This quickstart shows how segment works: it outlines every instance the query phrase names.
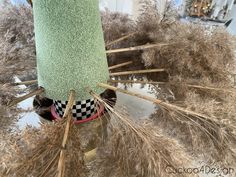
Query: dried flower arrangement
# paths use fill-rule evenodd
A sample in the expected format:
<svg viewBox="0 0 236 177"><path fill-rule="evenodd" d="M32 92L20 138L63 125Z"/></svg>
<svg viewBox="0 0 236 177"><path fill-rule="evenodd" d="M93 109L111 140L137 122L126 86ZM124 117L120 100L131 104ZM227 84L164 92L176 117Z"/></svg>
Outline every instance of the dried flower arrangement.
<svg viewBox="0 0 236 177"><path fill-rule="evenodd" d="M152 119L144 122L136 122L121 113L121 110L112 108L106 100L102 100L95 92L89 91L93 96L105 106L112 120L109 124L109 135L105 143L98 147L96 160L92 164L90 176L151 176L167 176L165 167L169 165L175 167L187 165L192 161L192 154L198 158L204 157L205 161L221 163L234 166L236 157L236 145L235 96L236 91L232 86L230 75L235 70L235 41L222 29L215 29L211 31L201 26L180 23L170 8L166 10L167 14L161 18L155 6L146 0L143 5L143 13L135 23L126 15L107 11L102 13L102 20L108 56L108 62L114 74L117 70L118 74L114 75L116 80L110 82L122 82L128 84L136 83L149 84L155 84L162 88L168 88L173 92L174 98L170 100L164 98L161 100L149 98L108 85L100 83L98 86L140 97L156 103L159 108L156 113L152 115ZM55 174L57 167L54 158L59 151L55 147L59 147L67 123L63 122L55 125L43 125L41 130L28 129L25 134L30 145L34 142L32 147L25 144L23 140L18 142L24 143L17 146L18 153L11 154L16 163L27 163L29 168L11 167L16 170L7 171L8 175L17 174L24 176L28 174L39 176L38 170L42 176L46 174ZM87 175L87 165L82 161L84 157L79 139L74 136L70 136L66 150L68 156L65 167L66 171L65 176L80 176ZM164 69L163 72L145 74L151 69ZM70 133L79 137L75 126L71 126ZM128 76L121 76L120 71L126 72L129 70ZM147 70L142 75L134 70ZM149 81L142 81L145 76ZM125 62L121 67L116 65ZM141 80L131 80L135 77ZM80 166L79 170L73 166ZM40 152L41 156L37 156Z"/></svg>

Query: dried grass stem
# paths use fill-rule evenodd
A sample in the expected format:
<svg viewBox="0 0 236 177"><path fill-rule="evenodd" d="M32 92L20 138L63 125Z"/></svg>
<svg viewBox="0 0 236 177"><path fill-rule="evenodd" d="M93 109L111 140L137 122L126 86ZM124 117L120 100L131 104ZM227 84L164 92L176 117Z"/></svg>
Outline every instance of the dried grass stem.
<svg viewBox="0 0 236 177"><path fill-rule="evenodd" d="M21 97L15 99L8 104L9 107L13 106L29 98L33 96L38 95L44 92L44 88L40 87L41 88L38 88L35 90Z"/></svg>
<svg viewBox="0 0 236 177"><path fill-rule="evenodd" d="M145 70L140 70L130 71L118 72L114 73L110 73L110 76L120 76L124 75L139 74L149 73L160 72L165 72L165 69L149 69Z"/></svg>
<svg viewBox="0 0 236 177"><path fill-rule="evenodd" d="M66 109L64 113L63 118L67 118L65 130L62 143L62 148L60 152L60 155L58 163L58 173L57 177L64 177L65 169L65 156L66 146L69 134L70 128L71 123L72 125L72 112L71 112L75 99L75 92L73 89L70 93L68 103L66 107Z"/></svg>
<svg viewBox="0 0 236 177"><path fill-rule="evenodd" d="M129 65L133 63L133 61L129 61L127 62L122 63L115 65L114 65L108 68L110 70L119 68L125 66Z"/></svg>
<svg viewBox="0 0 236 177"><path fill-rule="evenodd" d="M137 32L133 32L128 34L124 36L122 36L122 37L117 39L113 41L108 43L107 45L106 43L106 47L108 47L109 46L117 43L129 38L130 37L136 34L137 34Z"/></svg>
<svg viewBox="0 0 236 177"><path fill-rule="evenodd" d="M162 43L158 43L160 44L149 44L143 45L132 47L125 48L115 49L107 50L106 53L109 54L115 53L126 52L132 51L143 50L154 48L166 46L171 44Z"/></svg>

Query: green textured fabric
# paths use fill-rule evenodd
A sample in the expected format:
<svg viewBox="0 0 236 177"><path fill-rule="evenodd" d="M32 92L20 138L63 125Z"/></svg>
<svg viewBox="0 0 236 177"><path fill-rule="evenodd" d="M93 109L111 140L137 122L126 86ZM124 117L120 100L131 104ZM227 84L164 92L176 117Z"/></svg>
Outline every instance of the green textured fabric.
<svg viewBox="0 0 236 177"><path fill-rule="evenodd" d="M76 92L76 100L83 100L91 97L84 88L89 87L101 94L103 90L95 86L99 82L106 82L109 77L104 41L99 10L98 0L35 0L33 5L36 43L38 76L38 81L39 85L45 88L45 96L55 100L67 100L69 91L73 88Z"/></svg>

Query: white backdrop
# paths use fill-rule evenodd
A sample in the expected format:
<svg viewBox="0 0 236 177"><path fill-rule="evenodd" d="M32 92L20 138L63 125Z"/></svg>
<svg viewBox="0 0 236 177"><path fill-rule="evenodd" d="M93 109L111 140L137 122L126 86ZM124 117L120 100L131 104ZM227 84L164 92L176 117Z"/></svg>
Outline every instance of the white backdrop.
<svg viewBox="0 0 236 177"><path fill-rule="evenodd" d="M107 8L112 11L117 11L130 14L131 16L133 13L133 1L131 0L100 0L100 7L103 11L106 7Z"/></svg>

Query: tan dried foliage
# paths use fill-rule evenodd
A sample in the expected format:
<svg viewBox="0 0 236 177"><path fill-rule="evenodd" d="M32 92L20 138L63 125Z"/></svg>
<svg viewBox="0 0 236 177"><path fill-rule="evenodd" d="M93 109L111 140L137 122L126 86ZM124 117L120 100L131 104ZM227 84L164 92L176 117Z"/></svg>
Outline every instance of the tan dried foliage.
<svg viewBox="0 0 236 177"><path fill-rule="evenodd" d="M167 90L171 90L171 100L164 92L162 99L205 116L197 116L187 115L173 109L160 108L152 117L155 124L151 123L134 122L125 115L120 116L119 110L108 109L115 122L110 123L110 132L106 144L100 148L94 171L94 176L169 176L164 170L165 165L181 166L188 162L188 152L198 157L203 156L205 160L214 161L235 166L236 146L236 119L235 94L213 90L191 88L186 85L191 84L226 89L231 89L232 85L229 75L235 68L235 42L230 35L220 28L212 29L197 25L180 23L172 10L161 17L153 4L146 1L144 3L142 16L135 22L126 15L107 11L102 13L103 28L106 42L110 42L133 32L137 32L134 36L108 47L108 49L121 48L142 45L149 43L169 43L170 45L158 48L141 51L112 54L108 56L109 65L116 64L132 60L135 64L116 70L131 70L145 68L164 68L169 72L158 74L146 74L147 79L157 81L163 80L170 81L164 88L157 87L159 94ZM12 75L31 70L35 65L35 53L31 10L26 7L14 7L9 5L1 9L0 26L0 52L1 74L1 84L8 82ZM20 175L42 172L58 151L54 146L60 147L64 127L60 124L52 125L42 125L42 130L35 130L29 129L26 133L27 139L11 139L18 144L15 149L18 153L11 153L4 159L7 168L10 162L16 162L17 169L22 170L4 171L12 175L14 172ZM67 170L76 176L74 165L79 163L84 170L81 151L76 148L81 146L77 137L71 136L68 155L76 154L67 162ZM55 170L47 171L48 174L55 173ZM27 163L27 167L21 165ZM144 78L142 74L139 78Z"/></svg>
<svg viewBox="0 0 236 177"><path fill-rule="evenodd" d="M224 164L235 164L236 155L236 151L235 126L235 113L233 116L221 111L226 108L219 102L213 99L206 98L204 99L199 95L193 92L189 91L187 93L187 99L183 103L179 103L182 107L186 107L188 110L192 110L209 116L208 119L201 117L194 117L176 113L171 113L167 110L160 110L153 114L152 118L156 121L156 125L161 129L169 136L174 137L180 140L181 144L185 144L185 147L198 158L202 158L212 163L216 162L220 162Z"/></svg>
<svg viewBox="0 0 236 177"><path fill-rule="evenodd" d="M0 52L1 60L0 58L1 66L1 74L1 82L10 78L14 75L26 73L35 68L36 64L35 57L36 59L35 52L35 47L33 27L33 20L32 11L30 7L24 6L15 6L11 5L7 0L4 5L0 7L1 14L0 19Z"/></svg>
<svg viewBox="0 0 236 177"><path fill-rule="evenodd" d="M30 8L26 6L13 6L10 2L5 0L0 6L0 10L1 14L0 19L0 64L0 84L1 88L0 97L0 104L6 104L18 91L17 89L5 84L12 82L12 78L16 75L26 77L35 77L35 70L36 62L34 37L33 28L33 19L32 12Z"/></svg>
<svg viewBox="0 0 236 177"><path fill-rule="evenodd" d="M161 92L166 95L165 90L171 90L171 100L168 96L164 96L163 99L186 109L205 115L206 117L198 116L194 117L178 112L165 109L160 109L153 116L160 128L170 136L179 139L186 147L191 152L198 156L204 155L209 160L235 164L236 147L235 136L235 115L234 100L235 94L223 91L228 89L232 90L232 82L230 74L234 72L235 68L235 39L222 28L210 28L205 26L188 23L181 23L177 20L166 20L161 21L158 12L154 6L147 3L144 12L135 25L139 33L133 38L127 39L126 42L134 43L138 45L149 43L169 43L170 45L159 48L145 50L138 52L140 55L138 59L144 63L139 62L140 67L153 68L164 68L168 71L168 75L155 74L151 74L146 75L147 79L155 81L170 81L163 87L159 86L157 91L160 98ZM198 89L189 87L188 84L192 84L222 89L222 91L216 90ZM119 55L116 59L113 55L113 61L119 61ZM130 70L134 69L131 65ZM131 53L130 58L133 58Z"/></svg>
<svg viewBox="0 0 236 177"><path fill-rule="evenodd" d="M109 125L109 135L104 146L99 147L98 151L98 155L91 175L95 177L101 176L118 177L118 176L131 177L137 176L138 177L148 177L181 176L185 176L185 174L174 174L169 173L168 168L176 169L181 166L191 166L192 159L189 155L185 153L185 148L172 138L167 136L163 136L162 132L149 120L142 122L137 122L125 114L123 110L119 108L113 109L106 101L99 99L95 94L95 96L107 109L111 118L111 121Z"/></svg>
<svg viewBox="0 0 236 177"><path fill-rule="evenodd" d="M208 78L212 82L227 82L227 78L230 72L234 72L233 71L235 65L234 56L234 45L229 34L222 30L218 29L209 34L203 27L194 25L187 24L175 23L170 30L165 32L168 38L163 40L173 44L162 48L150 51L144 51L142 56L145 62L146 66L150 66L161 67L167 69L170 76L175 76L179 75L183 78L197 79ZM147 59L143 57L148 56Z"/></svg>
<svg viewBox="0 0 236 177"><path fill-rule="evenodd" d="M19 113L19 109L14 108L8 109L5 105L11 100L19 93L19 89L17 87L13 87L7 83L14 82L13 77L17 75L22 78L29 78L36 77L35 68L36 62L33 27L33 18L31 9L27 6L13 6L9 1L5 0L4 2L1 2L0 9L1 14L0 17L0 104L1 110L4 110L4 114L2 111L0 114L0 118L1 128L6 128L14 122L17 117L17 113Z"/></svg>
<svg viewBox="0 0 236 177"><path fill-rule="evenodd" d="M176 16L172 15L171 18L167 15L165 19L160 19L157 8L148 1L146 1L143 7L142 14L138 19L134 28L126 32L127 33L134 31L138 31L138 33L132 37L125 40L125 44L131 46L136 46L151 43L168 43L169 45L161 47L162 48L149 49L137 52L130 52L119 54L115 54L108 57L109 63L119 63L121 59L126 58L126 61L134 60L135 65L129 67L130 70L135 69L137 67L141 68L145 67L152 68L165 68L170 76L175 76L179 75L183 78L194 79L201 79L205 77L214 83L219 82L227 82L228 75L234 71L235 62L234 59L235 40L222 28L214 28L212 29L195 24L178 22ZM109 37L117 34L108 28L104 31L110 34L105 36ZM125 47L126 46L119 43L112 47L115 48ZM108 18L109 13L106 13L104 18ZM155 80L155 76L150 76L150 79ZM123 29L125 24L120 20ZM119 29L119 24L115 26ZM158 80L161 79L159 74ZM113 21L109 23L113 25Z"/></svg>
<svg viewBox="0 0 236 177"><path fill-rule="evenodd" d="M136 131L139 131L139 133L144 135L148 142L145 141L138 135L132 130L124 124L117 125L111 129L109 138L105 145L99 148L98 152L98 156L96 160L93 175L97 177L102 176L116 177L120 176L129 177L145 177L184 176L184 175L169 174L167 170L169 167L173 168L177 168L181 166L188 166L188 163L190 160L188 156L184 151L184 147L171 138L163 135L152 123L142 123L136 124L132 123Z"/></svg>
<svg viewBox="0 0 236 177"><path fill-rule="evenodd" d="M59 156L61 150L61 146L64 133L65 125L65 121L60 121L53 124L43 124L40 129L29 127L24 130L18 137L12 137L12 154L8 155L8 159L5 159L8 164L8 168L6 168L11 170L5 171L4 176L41 176L55 176L57 172ZM76 176L81 177L86 176L87 171L84 165L84 155L80 143L79 133L78 129L74 126L72 126L69 135L68 143L67 143L65 151L65 176L72 177Z"/></svg>

